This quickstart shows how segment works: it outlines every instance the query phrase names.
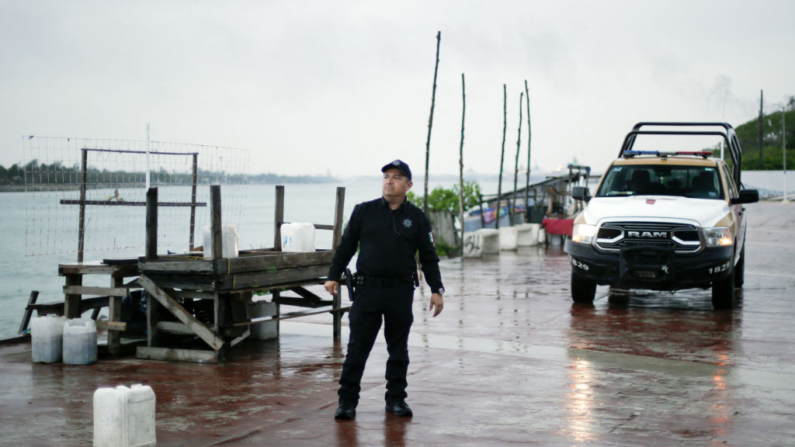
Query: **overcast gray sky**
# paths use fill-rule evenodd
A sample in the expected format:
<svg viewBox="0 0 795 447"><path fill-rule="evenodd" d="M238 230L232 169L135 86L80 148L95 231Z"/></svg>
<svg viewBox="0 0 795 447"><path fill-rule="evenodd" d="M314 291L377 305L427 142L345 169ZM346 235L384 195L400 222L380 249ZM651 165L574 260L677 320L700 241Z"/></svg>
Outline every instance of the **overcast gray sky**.
<svg viewBox="0 0 795 447"><path fill-rule="evenodd" d="M461 72L466 74L467 98L465 168L497 175L502 137L502 84L508 85L508 131L505 160L513 166L520 94L527 79L531 98L533 164L549 170L577 159L600 169L616 155L624 135L635 122L645 120L724 120L737 125L757 115L759 91L764 88L766 105L782 101L794 93L795 2L789 1L431 1L368 2L348 1L134 1L0 1L0 165L22 161L22 135L133 139L145 139L145 123L150 122L153 140L228 146L251 150L251 173L359 175L376 173L384 163L399 157L423 172L437 30L443 33L431 151L431 173L457 174L461 116ZM520 158L526 159L526 120Z"/></svg>

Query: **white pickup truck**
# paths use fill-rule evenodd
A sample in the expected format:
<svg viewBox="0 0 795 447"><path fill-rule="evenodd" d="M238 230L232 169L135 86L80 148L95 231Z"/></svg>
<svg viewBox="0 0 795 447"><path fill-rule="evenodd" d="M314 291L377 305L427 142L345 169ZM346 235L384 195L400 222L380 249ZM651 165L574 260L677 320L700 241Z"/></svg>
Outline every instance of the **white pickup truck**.
<svg viewBox="0 0 795 447"><path fill-rule="evenodd" d="M572 198L587 201L587 206L575 217L572 237L563 246L572 264L571 293L574 302L589 303L593 301L597 284L630 289L678 290L689 288L712 288L712 303L715 308L731 308L734 304L734 288L743 286L745 253L744 249L746 224L743 204L759 201L758 191L743 188L740 177L742 151L732 126L725 123L670 123L644 122L637 124L625 139L618 158L608 166L592 198L587 188L573 187ZM637 135L714 135L723 137L731 157L731 164L712 157L712 152L673 151L669 152L632 150ZM717 128L721 130L679 130L684 127ZM645 127L663 127L676 130L641 130Z"/></svg>

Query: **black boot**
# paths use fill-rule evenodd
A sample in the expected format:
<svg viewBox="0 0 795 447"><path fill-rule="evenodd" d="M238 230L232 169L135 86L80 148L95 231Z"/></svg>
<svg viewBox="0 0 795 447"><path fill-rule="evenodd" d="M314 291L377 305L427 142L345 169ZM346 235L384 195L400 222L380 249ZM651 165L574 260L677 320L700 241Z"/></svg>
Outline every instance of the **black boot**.
<svg viewBox="0 0 795 447"><path fill-rule="evenodd" d="M351 420L355 419L356 413L356 405L352 403L348 402L341 402L336 410L334 418L337 420Z"/></svg>
<svg viewBox="0 0 795 447"><path fill-rule="evenodd" d="M408 404L401 400L402 401L387 402L385 411L386 410L387 413L391 413L399 417L412 417L413 413L411 409Z"/></svg>

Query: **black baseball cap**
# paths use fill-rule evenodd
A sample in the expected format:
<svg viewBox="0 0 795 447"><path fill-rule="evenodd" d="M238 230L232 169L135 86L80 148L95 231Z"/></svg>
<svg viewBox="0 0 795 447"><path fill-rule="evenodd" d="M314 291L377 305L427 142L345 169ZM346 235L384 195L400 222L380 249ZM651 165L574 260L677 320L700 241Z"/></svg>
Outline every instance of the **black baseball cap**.
<svg viewBox="0 0 795 447"><path fill-rule="evenodd" d="M412 174L408 164L400 160L395 160L382 167L382 173L389 169L393 168L397 169L403 174L411 181L412 179Z"/></svg>

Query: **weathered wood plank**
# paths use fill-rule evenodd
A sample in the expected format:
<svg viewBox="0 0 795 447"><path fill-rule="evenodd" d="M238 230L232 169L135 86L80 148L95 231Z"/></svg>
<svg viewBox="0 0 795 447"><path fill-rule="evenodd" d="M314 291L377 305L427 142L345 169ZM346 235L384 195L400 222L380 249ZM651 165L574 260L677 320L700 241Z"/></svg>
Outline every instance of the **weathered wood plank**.
<svg viewBox="0 0 795 447"><path fill-rule="evenodd" d="M279 270L272 272L258 272L246 273L224 276L219 279L216 284L217 290L235 290L245 288L273 286L303 280L317 279L326 275L328 271L328 265L320 265L301 268Z"/></svg>
<svg viewBox="0 0 795 447"><path fill-rule="evenodd" d="M157 239L158 217L158 191L157 187L151 187L146 194L146 219L145 223L146 229L146 235L145 250L146 258L151 260L157 258Z"/></svg>
<svg viewBox="0 0 795 447"><path fill-rule="evenodd" d="M141 275L139 282L146 289L150 296L154 297L162 306L185 324L198 336L215 350L219 350L224 346L224 341L215 334L201 322L188 312L173 298L169 295L147 276Z"/></svg>
<svg viewBox="0 0 795 447"><path fill-rule="evenodd" d="M215 293L211 292L198 291L184 290L172 290L168 293L176 298L181 298L204 299L215 299Z"/></svg>
<svg viewBox="0 0 795 447"><path fill-rule="evenodd" d="M139 267L135 264L129 265L111 265L103 264L102 261L94 261L93 262L66 264L59 264L58 272L59 276L65 276L71 274L92 274L111 275L123 277L137 276Z"/></svg>
<svg viewBox="0 0 795 447"><path fill-rule="evenodd" d="M281 226L284 221L284 185L277 185L275 188L275 196L274 237L274 250L278 251L282 251L281 238Z"/></svg>
<svg viewBox="0 0 795 447"><path fill-rule="evenodd" d="M214 272L217 274L232 274L250 272L260 270L277 270L293 268L298 268L315 265L330 265L333 258L333 252L329 251L318 251L307 253L282 253L264 256L252 256L220 259L213 262L214 266Z"/></svg>
<svg viewBox="0 0 795 447"><path fill-rule="evenodd" d="M179 335L195 335L195 332L190 329L186 324L180 322L166 321L161 321L156 324L158 330L167 333ZM207 328L214 331L217 329L215 327Z"/></svg>
<svg viewBox="0 0 795 447"><path fill-rule="evenodd" d="M129 295L129 289L124 287L104 287L82 286L72 286L68 285L63 287L64 294L71 295L82 295L105 296L123 297Z"/></svg>
<svg viewBox="0 0 795 447"><path fill-rule="evenodd" d="M336 193L335 215L332 244L332 251L335 251L340 242L342 234L343 216L344 211L345 187L338 187Z"/></svg>
<svg viewBox="0 0 795 447"><path fill-rule="evenodd" d="M108 336L114 333L120 336L119 332L123 332L127 330L127 324L126 322L103 320L105 319L101 319L96 321L96 326L97 330L109 330ZM110 347L110 340L108 343Z"/></svg>
<svg viewBox="0 0 795 447"><path fill-rule="evenodd" d="M168 361L178 361L200 363L212 363L214 364L219 362L219 353L214 351L178 349L150 347L139 346L136 351L136 357L142 359Z"/></svg>
<svg viewBox="0 0 795 447"><path fill-rule="evenodd" d="M30 306L36 303L39 293L40 292L35 290L30 292L28 303L26 308L23 314L23 317L17 334L22 334L27 328L30 322L33 310L34 309Z"/></svg>
<svg viewBox="0 0 795 447"><path fill-rule="evenodd" d="M220 185L210 185L211 205L211 235L213 243L212 250L212 259L219 259L223 257L222 232L222 224L221 189Z"/></svg>
<svg viewBox="0 0 795 447"><path fill-rule="evenodd" d="M201 290L205 291L214 290L216 281L212 276L206 275L178 275L158 273L158 274L148 273L145 275L162 287L166 288L170 288L194 290Z"/></svg>
<svg viewBox="0 0 795 447"><path fill-rule="evenodd" d="M330 305L334 305L332 300L320 300L318 301L308 300L304 298L286 297L281 296L277 299L274 298L273 302L276 302L277 304L284 305L300 307L317 308Z"/></svg>
<svg viewBox="0 0 795 447"><path fill-rule="evenodd" d="M126 331L126 323L121 321L122 305L122 300L123 296L109 296L109 320L108 327L109 331L107 337L108 351L111 356L121 355L121 348L120 344L121 338L121 331ZM111 276L111 287L124 289L123 278ZM117 325L123 325L125 329L112 329Z"/></svg>
<svg viewBox="0 0 795 447"><path fill-rule="evenodd" d="M81 295L77 294L65 294L64 316L68 319L79 318L82 312L81 307ZM66 288L72 286L82 286L82 275L66 275Z"/></svg>

